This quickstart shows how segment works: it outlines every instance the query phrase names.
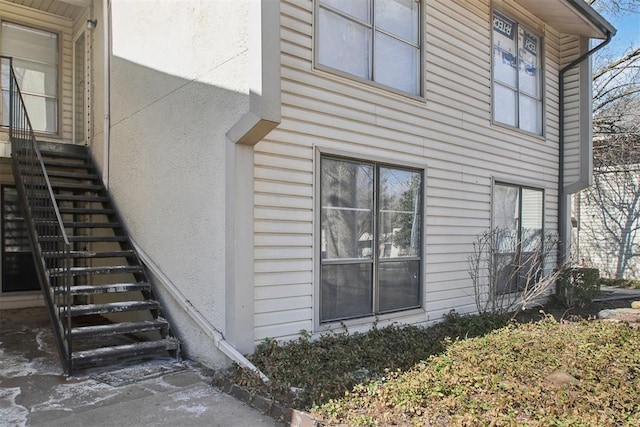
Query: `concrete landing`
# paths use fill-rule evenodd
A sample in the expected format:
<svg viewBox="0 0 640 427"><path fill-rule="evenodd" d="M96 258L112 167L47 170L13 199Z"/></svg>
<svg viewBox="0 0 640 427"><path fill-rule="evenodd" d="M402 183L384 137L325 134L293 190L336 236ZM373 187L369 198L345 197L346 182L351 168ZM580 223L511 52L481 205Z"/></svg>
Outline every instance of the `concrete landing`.
<svg viewBox="0 0 640 427"><path fill-rule="evenodd" d="M110 373L96 371L72 377L66 377L59 365L47 314L42 307L16 310L0 310L0 426L155 426L272 426L281 424L212 387L205 370L195 363L187 362L177 365L174 360L155 361L137 368L123 369Z"/></svg>

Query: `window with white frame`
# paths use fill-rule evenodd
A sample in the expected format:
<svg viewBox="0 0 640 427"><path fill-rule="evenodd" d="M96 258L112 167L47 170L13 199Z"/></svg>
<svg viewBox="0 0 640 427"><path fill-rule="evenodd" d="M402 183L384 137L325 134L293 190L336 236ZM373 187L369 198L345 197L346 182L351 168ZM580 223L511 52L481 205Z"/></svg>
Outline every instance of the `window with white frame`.
<svg viewBox="0 0 640 427"><path fill-rule="evenodd" d="M58 125L58 35L51 32L2 21L0 37L0 51L4 55L13 57L13 67L33 129L37 132L57 134ZM3 100L2 109L4 113L2 119L3 126L8 126L9 122L8 112L9 70L9 62L2 60L2 92Z"/></svg>
<svg viewBox="0 0 640 427"><path fill-rule="evenodd" d="M541 39L528 29L501 13L493 12L493 116L494 122L512 126L537 135L542 135L543 120L542 89L542 62Z"/></svg>
<svg viewBox="0 0 640 427"><path fill-rule="evenodd" d="M421 67L420 0L318 0L316 54L317 65L321 67L380 84L413 95L421 95Z"/></svg>
<svg viewBox="0 0 640 427"><path fill-rule="evenodd" d="M320 322L323 323L421 307L422 235L423 211L422 205L423 172L419 170L364 161L322 155L320 170L320 201L321 205L320 224Z"/></svg>
<svg viewBox="0 0 640 427"><path fill-rule="evenodd" d="M495 183L493 193L493 200L492 219L494 234L493 249L494 253L493 266L493 274L497 274L496 281L496 293L510 293L521 289L526 283L528 272L538 271L538 264L543 261L538 257L543 254L544 236L543 224L544 206L544 195L543 190L515 185L500 183Z"/></svg>

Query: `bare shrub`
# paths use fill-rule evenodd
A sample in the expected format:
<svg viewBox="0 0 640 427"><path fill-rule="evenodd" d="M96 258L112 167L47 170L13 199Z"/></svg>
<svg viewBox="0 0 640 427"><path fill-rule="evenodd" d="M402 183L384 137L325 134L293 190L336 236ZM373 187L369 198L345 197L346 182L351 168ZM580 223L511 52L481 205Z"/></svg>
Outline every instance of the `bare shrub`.
<svg viewBox="0 0 640 427"><path fill-rule="evenodd" d="M479 234L473 244L473 251L468 258L469 274L472 280L476 306L479 313L515 314L538 303L541 298L551 293L551 289L562 275L566 267L552 268L548 266L552 255L556 253L558 242L557 235L550 233L525 233L525 238L521 240L509 230L494 228Z"/></svg>

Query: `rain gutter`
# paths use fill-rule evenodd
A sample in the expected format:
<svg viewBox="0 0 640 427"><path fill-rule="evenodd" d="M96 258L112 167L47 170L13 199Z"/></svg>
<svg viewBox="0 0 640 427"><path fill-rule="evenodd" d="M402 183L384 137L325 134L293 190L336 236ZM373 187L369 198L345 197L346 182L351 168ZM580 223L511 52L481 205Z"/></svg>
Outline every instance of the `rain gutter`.
<svg viewBox="0 0 640 427"><path fill-rule="evenodd" d="M616 30L610 31L606 29L606 39L601 43L580 56L576 59L560 70L559 77L559 159L558 192L559 196L558 205L558 233L559 237L558 258L558 266L562 265L566 262L567 256L566 252L568 245L565 240L569 237L567 233L568 229L567 224L567 207L566 192L564 183L565 139L565 122L564 113L565 109L564 100L565 91L564 78L566 73L571 69L576 66L607 45L611 40Z"/></svg>

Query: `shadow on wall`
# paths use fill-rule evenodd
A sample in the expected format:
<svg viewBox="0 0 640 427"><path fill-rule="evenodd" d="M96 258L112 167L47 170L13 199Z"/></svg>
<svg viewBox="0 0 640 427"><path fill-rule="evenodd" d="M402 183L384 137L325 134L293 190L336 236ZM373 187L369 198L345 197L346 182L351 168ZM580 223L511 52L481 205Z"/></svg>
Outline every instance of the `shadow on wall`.
<svg viewBox="0 0 640 427"><path fill-rule="evenodd" d="M249 93L242 93L204 82L229 81L229 75L244 76L244 61L226 63L195 80L190 80L166 74L114 56L112 60L111 89L111 138L109 158L109 174L110 190L132 236L162 271L218 330L224 332L225 322L225 216L226 176L229 163L228 150L234 147L224 135L249 108ZM187 352L193 355L211 354L210 344L205 338L188 339ZM181 309L177 315L184 316ZM212 363L195 357L205 363Z"/></svg>

